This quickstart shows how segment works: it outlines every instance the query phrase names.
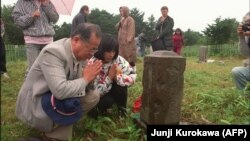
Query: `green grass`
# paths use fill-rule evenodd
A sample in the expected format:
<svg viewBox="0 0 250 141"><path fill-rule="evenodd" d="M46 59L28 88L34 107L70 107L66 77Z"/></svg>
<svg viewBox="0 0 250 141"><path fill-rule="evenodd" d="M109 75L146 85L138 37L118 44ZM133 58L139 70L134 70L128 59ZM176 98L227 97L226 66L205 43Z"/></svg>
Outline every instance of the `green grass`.
<svg viewBox="0 0 250 141"><path fill-rule="evenodd" d="M249 100L245 98L241 91L236 90L230 74L231 69L235 66L241 65L241 59L235 57L233 58L212 58L217 60L213 63L198 63L196 58L187 58L187 62L185 74L184 89L184 94L181 111L181 121L193 124L250 124L250 115ZM118 118L116 113L106 117L101 116L96 120L85 117L80 120L74 127L74 138L70 141L135 141L142 140L146 137L144 131L136 127L132 118L133 114L129 111L129 115L127 119ZM15 103L18 92L22 84L26 67L25 62L20 61L16 62L9 62L7 66L11 79L2 79L1 96L1 141L17 141L21 138L40 135L40 133L34 129L32 129L18 120L15 115ZM142 92L142 77L143 63L142 59L138 59L137 66L138 74L137 83L133 86L129 88L128 109L131 109L134 101Z"/></svg>
<svg viewBox="0 0 250 141"><path fill-rule="evenodd" d="M221 61L214 61L216 62L211 64L207 63L197 63L195 59L189 58L187 63L187 67L185 73L185 79L184 86L185 84L184 95L182 110L182 119L191 122L198 124L200 123L217 124L250 124L250 115L249 100L244 96L242 91L236 90L230 74L231 69L235 66L241 65L241 59L237 58L215 58Z"/></svg>

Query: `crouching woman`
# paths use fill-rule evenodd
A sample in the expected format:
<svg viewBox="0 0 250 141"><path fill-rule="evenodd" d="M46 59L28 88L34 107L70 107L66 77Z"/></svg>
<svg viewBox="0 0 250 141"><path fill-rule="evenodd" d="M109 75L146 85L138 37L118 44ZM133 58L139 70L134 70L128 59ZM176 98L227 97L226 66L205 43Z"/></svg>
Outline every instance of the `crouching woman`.
<svg viewBox="0 0 250 141"><path fill-rule="evenodd" d="M118 55L119 53L119 46L117 41L115 38L108 34L103 34L102 39L97 52L93 55L95 56L91 58L88 63L92 63L96 60L102 60L103 64L102 69L99 74L94 81L94 85L97 89L99 93L101 96L99 103L98 102L97 107L90 112L90 116L94 116L95 117L100 113L107 113L107 110L111 108L115 104L117 105L119 114L122 116L126 115L127 102L128 92L128 86L130 86L134 84L136 79L136 73L127 61L122 57Z"/></svg>

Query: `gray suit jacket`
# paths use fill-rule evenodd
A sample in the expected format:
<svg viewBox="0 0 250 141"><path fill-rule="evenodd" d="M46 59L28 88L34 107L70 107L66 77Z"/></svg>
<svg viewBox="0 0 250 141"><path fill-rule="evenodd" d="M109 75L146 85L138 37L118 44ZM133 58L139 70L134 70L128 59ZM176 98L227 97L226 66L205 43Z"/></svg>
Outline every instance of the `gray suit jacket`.
<svg viewBox="0 0 250 141"><path fill-rule="evenodd" d="M71 40L65 38L47 45L42 51L38 57L29 71L25 81L22 86L17 98L16 107L16 114L19 119L25 123L40 130L44 132L48 132L52 130L53 126L53 122L46 114L43 110L41 104L41 96L46 92L50 90L54 96L58 99L63 99L73 97L79 97L85 95L85 89L88 82L81 77L82 73L82 68L85 62L79 62L79 65L77 69L77 72L73 70L73 62L75 62L71 48Z"/></svg>

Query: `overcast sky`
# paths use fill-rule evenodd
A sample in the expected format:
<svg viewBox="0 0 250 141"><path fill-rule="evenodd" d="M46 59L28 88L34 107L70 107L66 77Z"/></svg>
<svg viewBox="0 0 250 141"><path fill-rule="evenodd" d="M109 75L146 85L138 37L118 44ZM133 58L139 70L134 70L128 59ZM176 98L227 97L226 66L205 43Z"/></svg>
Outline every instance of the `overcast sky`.
<svg viewBox="0 0 250 141"><path fill-rule="evenodd" d="M152 13L157 20L161 16L160 9L163 5L168 6L169 10L169 14L174 20L175 24L174 28L179 27L185 31L189 28L196 31L200 31L204 30L207 24L212 24L215 19L221 16L223 18L235 18L239 21L241 21L243 16L249 11L250 7L250 0L74 0L76 1L73 8L72 15L68 16L61 15L58 24L62 24L63 22L67 22L67 23L71 22L73 17L78 13L81 6L84 5L88 5L92 9L97 8L102 10L102 9L114 14L118 14L118 10L120 6L127 6L130 8L137 8L145 13L144 20L146 20ZM3 5L16 3L17 0L1 0Z"/></svg>

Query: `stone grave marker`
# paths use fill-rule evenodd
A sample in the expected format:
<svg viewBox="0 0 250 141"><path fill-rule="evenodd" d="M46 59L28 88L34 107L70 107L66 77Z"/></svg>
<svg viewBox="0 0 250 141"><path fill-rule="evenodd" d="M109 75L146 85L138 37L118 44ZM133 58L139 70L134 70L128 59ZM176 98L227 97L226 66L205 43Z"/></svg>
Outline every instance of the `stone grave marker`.
<svg viewBox="0 0 250 141"><path fill-rule="evenodd" d="M171 51L156 51L151 54L144 57L143 85L142 104L140 111L141 119L148 124L179 124L180 120L180 116L181 104L183 95L184 79L184 74L186 63L186 59L182 57Z"/></svg>

